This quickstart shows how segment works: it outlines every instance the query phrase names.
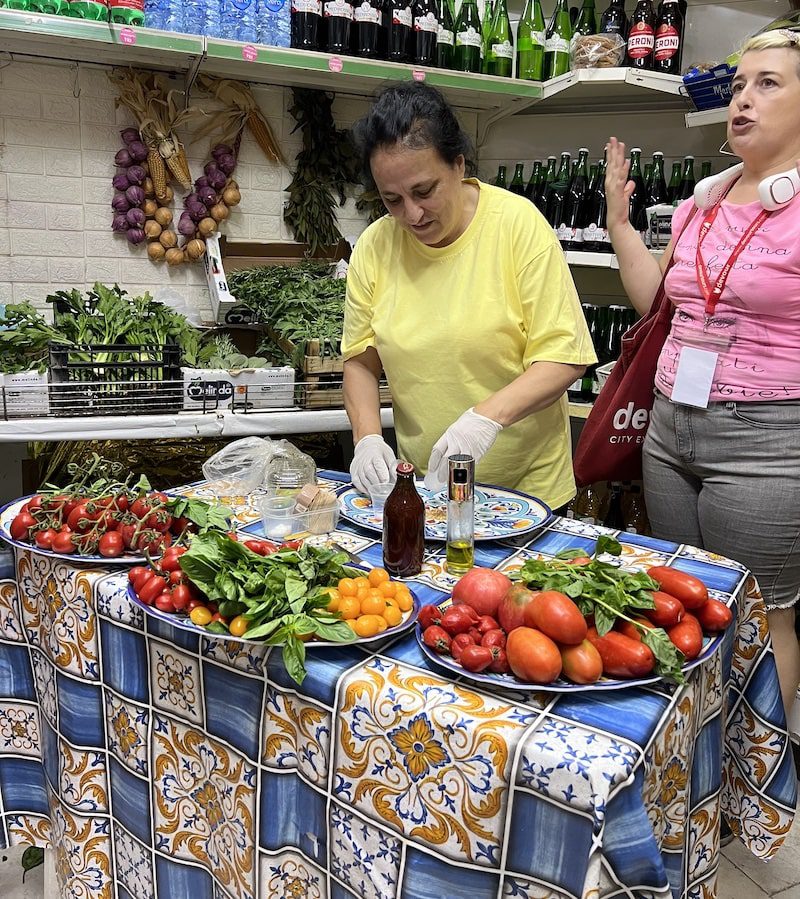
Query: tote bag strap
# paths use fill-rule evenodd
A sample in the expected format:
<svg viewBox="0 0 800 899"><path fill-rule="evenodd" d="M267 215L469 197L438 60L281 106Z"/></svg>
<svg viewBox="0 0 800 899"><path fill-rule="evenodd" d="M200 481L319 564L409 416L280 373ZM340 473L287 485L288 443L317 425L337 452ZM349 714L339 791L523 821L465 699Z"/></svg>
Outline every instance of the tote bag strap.
<svg viewBox="0 0 800 899"><path fill-rule="evenodd" d="M694 205L676 238L673 234L672 249L650 309L646 315L658 315L662 310L671 308L671 302L666 293L665 286L666 277L675 261L675 251L679 241L698 212L698 207Z"/></svg>

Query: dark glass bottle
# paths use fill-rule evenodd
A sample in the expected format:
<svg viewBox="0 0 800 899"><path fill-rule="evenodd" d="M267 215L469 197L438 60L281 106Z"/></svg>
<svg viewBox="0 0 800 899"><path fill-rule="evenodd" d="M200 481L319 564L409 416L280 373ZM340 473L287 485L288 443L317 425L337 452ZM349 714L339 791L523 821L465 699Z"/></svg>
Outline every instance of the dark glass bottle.
<svg viewBox="0 0 800 899"><path fill-rule="evenodd" d="M413 7L413 25L414 63L418 65L434 66L436 57L436 48L439 25L437 0L414 0Z"/></svg>
<svg viewBox="0 0 800 899"><path fill-rule="evenodd" d="M292 0L291 9L291 44L293 48L315 51L320 49L322 41L322 0Z"/></svg>
<svg viewBox="0 0 800 899"><path fill-rule="evenodd" d="M389 0L387 9L388 59L395 62L408 62L411 58L413 27L413 17L411 0Z"/></svg>
<svg viewBox="0 0 800 899"><path fill-rule="evenodd" d="M662 152L657 151L653 154L652 171L651 178L647 190L646 207L668 203L667 187L665 179L664 164L664 156Z"/></svg>
<svg viewBox="0 0 800 899"><path fill-rule="evenodd" d="M682 171L682 166L680 161L674 161L672 165L672 170L670 180L667 189L667 202L675 205L679 202Z"/></svg>
<svg viewBox="0 0 800 899"><path fill-rule="evenodd" d="M360 4L354 6L353 37L353 51L355 55L364 58L379 58L383 45L382 34L384 27L384 0L364 0Z"/></svg>
<svg viewBox="0 0 800 899"><path fill-rule="evenodd" d="M711 176L712 174L712 164L710 160L705 160L701 165L701 174L700 176L701 180Z"/></svg>
<svg viewBox="0 0 800 899"><path fill-rule="evenodd" d="M525 184L523 175L524 165L523 163L517 163L515 166L515 171L508 189L513 193L522 196L525 194Z"/></svg>
<svg viewBox="0 0 800 899"><path fill-rule="evenodd" d="M455 34L455 24L450 0L439 0L438 11L438 19L439 23L436 46L436 66L440 68L449 69L453 68L454 64Z"/></svg>
<svg viewBox="0 0 800 899"><path fill-rule="evenodd" d="M546 217L551 226L556 230L561 220L564 200L570 181L570 162L571 156L567 151L561 154L561 163L555 179L550 186L547 195Z"/></svg>
<svg viewBox="0 0 800 899"><path fill-rule="evenodd" d="M676 75L680 74L680 64L683 39L683 28L684 20L677 0L665 0L659 12L655 30L653 69L659 72Z"/></svg>
<svg viewBox="0 0 800 899"><path fill-rule="evenodd" d="M525 188L524 194L531 202L535 202L536 193L543 176L541 160L534 161L530 178Z"/></svg>
<svg viewBox="0 0 800 899"><path fill-rule="evenodd" d="M600 28L600 33L609 34L618 34L622 40L626 40L628 35L628 20L624 6L624 0L611 0L610 4L603 13L601 17Z"/></svg>
<svg viewBox="0 0 800 899"><path fill-rule="evenodd" d="M696 180L694 172L694 157L690 155L685 157L680 189L679 198L682 201L688 199L693 196L696 184Z"/></svg>
<svg viewBox="0 0 800 899"><path fill-rule="evenodd" d="M582 228L585 205L589 185L588 178L588 149L581 147L575 170L570 180L564 199L561 218L557 226L557 236L563 248L567 250L583 250L583 232Z"/></svg>
<svg viewBox="0 0 800 899"><path fill-rule="evenodd" d="M480 15L475 0L463 0L457 19L454 62L455 71L478 73L481 71L482 37Z"/></svg>
<svg viewBox="0 0 800 899"><path fill-rule="evenodd" d="M655 22L655 15L650 0L639 0L632 17L627 42L627 66L647 70L652 69L653 65Z"/></svg>
<svg viewBox="0 0 800 899"><path fill-rule="evenodd" d="M501 187L507 190L507 186L506 165L499 165L497 174L494 182L495 186Z"/></svg>
<svg viewBox="0 0 800 899"><path fill-rule="evenodd" d="M349 54L351 40L350 35L353 16L353 5L347 0L325 0L324 5L324 16L327 35L327 42L326 46L327 52L335 54Z"/></svg>
<svg viewBox="0 0 800 899"><path fill-rule="evenodd" d="M547 162L545 171L540 181L539 186L534 195L534 202L538 210L546 217L547 212L547 202L550 189L556 178L556 166L557 158L554 156L549 156Z"/></svg>
<svg viewBox="0 0 800 899"><path fill-rule="evenodd" d="M579 15L574 27L574 33L582 36L596 34L597 32L597 24L594 0L583 0Z"/></svg>
<svg viewBox="0 0 800 899"><path fill-rule="evenodd" d="M406 578L419 574L422 569L424 546L425 506L416 488L414 480L414 468L410 463L400 461L397 466L397 482L385 502L383 513L383 566L392 577Z"/></svg>
<svg viewBox="0 0 800 899"><path fill-rule="evenodd" d="M631 151L629 177L635 184L635 188L629 199L629 220L634 228L643 236L646 229L645 200L645 187L641 167L641 148L633 148Z"/></svg>
<svg viewBox="0 0 800 899"><path fill-rule="evenodd" d="M622 499L623 493L621 483L614 482L609 485L609 505L603 521L604 526L610 528L621 531L625 529L625 524L622 507Z"/></svg>
<svg viewBox="0 0 800 899"><path fill-rule="evenodd" d="M607 229L607 210L605 188L606 163L604 159L598 163L597 173L590 187L587 199L583 228L584 250L590 252L597 252L612 253L613 251Z"/></svg>

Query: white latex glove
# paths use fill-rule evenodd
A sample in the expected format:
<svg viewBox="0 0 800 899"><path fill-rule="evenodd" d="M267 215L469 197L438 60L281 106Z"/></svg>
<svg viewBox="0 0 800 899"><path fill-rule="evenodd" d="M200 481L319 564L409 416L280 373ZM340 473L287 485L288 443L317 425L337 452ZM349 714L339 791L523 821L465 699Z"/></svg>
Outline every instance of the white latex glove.
<svg viewBox="0 0 800 899"><path fill-rule="evenodd" d="M445 432L432 448L424 483L429 490L437 492L447 485L448 471L448 457L453 454L467 454L472 456L477 463L491 447L503 426L493 420L475 412L473 407L464 412Z"/></svg>
<svg viewBox="0 0 800 899"><path fill-rule="evenodd" d="M350 472L353 483L358 490L369 495L369 487L377 484L395 481L397 460L392 450L379 434L370 434L359 440L355 447L353 460L350 466Z"/></svg>

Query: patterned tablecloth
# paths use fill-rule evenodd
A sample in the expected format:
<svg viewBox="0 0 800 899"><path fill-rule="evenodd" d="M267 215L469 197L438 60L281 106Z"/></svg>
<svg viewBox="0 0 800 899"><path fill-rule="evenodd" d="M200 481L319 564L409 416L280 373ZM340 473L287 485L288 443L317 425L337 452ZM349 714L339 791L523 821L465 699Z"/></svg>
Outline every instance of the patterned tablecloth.
<svg viewBox="0 0 800 899"><path fill-rule="evenodd" d="M738 621L718 651L676 691L666 686L565 694L498 692L455 681L427 663L412 633L374 651L354 647L308 651L308 677L300 689L288 678L277 654L264 647L206 639L158 622L125 599L126 574L99 566L83 568L22 550L0 580L0 843L54 845L62 899L311 899L352 897L444 899L607 897L715 897L720 805L753 853L766 859L778 849L793 823L796 782L762 603L754 581L740 565L693 548L623 533L623 565L667 563L700 576L717 597L732 597ZM477 563L512 570L533 554L549 556L569 546L591 548L600 529L559 518L535 536L478 546ZM451 588L440 546L432 546L415 589L425 600ZM374 537L341 525L336 540L377 565L382 555ZM246 504L237 508L241 522L256 531L255 513ZM729 677L727 711L723 708L721 682Z"/></svg>

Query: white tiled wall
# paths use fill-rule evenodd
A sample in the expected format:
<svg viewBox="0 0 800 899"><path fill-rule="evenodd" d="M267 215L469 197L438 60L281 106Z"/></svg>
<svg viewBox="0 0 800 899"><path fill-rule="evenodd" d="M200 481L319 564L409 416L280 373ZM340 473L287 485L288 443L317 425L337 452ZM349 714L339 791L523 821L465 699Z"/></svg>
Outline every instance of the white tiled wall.
<svg viewBox="0 0 800 899"><path fill-rule="evenodd" d="M0 303L27 300L43 306L46 295L57 289L88 286L95 282L118 283L133 293L171 285L204 311L210 313L202 266L158 267L147 259L145 245L133 247L110 231L113 158L121 143L118 130L132 123L126 109L115 110L114 90L103 69L15 61L0 69ZM270 163L246 131L235 176L241 186L242 200L222 229L232 238L268 241L292 240L281 216L290 176L288 168ZM300 147L300 133L290 134L296 122L285 112L292 95L288 89L256 87L254 93L291 165ZM366 110L366 101L342 97L333 104L338 127L349 125ZM365 225L350 199L340 211L340 227L347 238L357 236ZM187 146L193 176L199 175L208 155L209 139ZM206 98L202 108L214 109ZM189 139L191 127L181 135Z"/></svg>

